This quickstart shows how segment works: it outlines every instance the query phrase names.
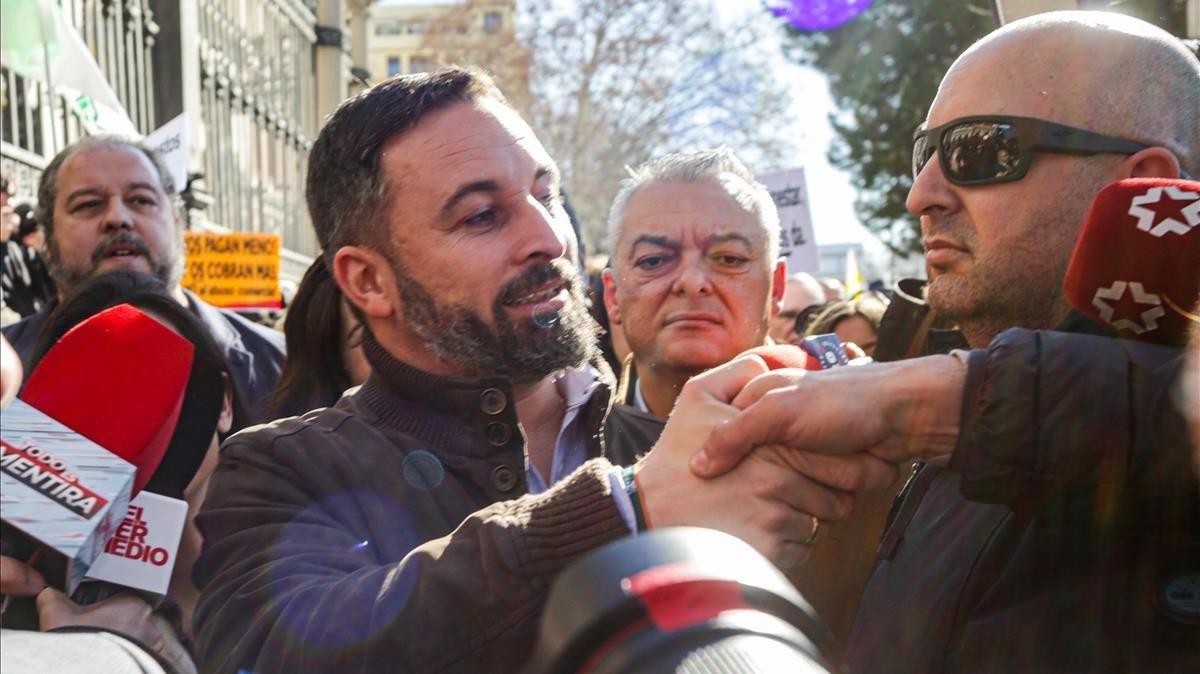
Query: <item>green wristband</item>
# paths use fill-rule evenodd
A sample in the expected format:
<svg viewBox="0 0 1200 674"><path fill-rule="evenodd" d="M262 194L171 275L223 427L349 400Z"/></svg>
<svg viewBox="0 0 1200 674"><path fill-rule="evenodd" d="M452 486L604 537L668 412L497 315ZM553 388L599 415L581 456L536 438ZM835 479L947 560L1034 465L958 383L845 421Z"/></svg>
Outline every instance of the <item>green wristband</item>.
<svg viewBox="0 0 1200 674"><path fill-rule="evenodd" d="M643 532L648 530L647 524L635 478L633 466L627 466L622 471L622 479L624 487L630 501L632 509L634 514L636 527L638 532Z"/></svg>

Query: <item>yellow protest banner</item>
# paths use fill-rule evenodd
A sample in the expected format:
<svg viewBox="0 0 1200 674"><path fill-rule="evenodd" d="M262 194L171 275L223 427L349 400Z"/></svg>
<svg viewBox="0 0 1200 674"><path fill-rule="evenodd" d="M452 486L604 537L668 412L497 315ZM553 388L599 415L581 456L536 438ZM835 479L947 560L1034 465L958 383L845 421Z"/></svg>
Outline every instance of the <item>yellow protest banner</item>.
<svg viewBox="0 0 1200 674"><path fill-rule="evenodd" d="M281 304L279 281L281 236L277 234L249 233L224 233L185 231L186 261L182 285L210 304L222 307L253 308L279 308Z"/></svg>

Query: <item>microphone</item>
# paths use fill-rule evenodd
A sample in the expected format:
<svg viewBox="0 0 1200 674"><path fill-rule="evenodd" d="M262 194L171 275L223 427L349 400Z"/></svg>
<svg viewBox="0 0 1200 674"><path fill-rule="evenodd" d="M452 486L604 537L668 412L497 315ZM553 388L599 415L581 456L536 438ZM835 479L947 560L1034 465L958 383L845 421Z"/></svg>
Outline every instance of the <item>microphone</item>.
<svg viewBox="0 0 1200 674"><path fill-rule="evenodd" d="M17 398L4 410L0 444L0 554L23 561L38 570L49 584L67 592L73 592L119 522L129 503L135 470L133 466Z"/></svg>
<svg viewBox="0 0 1200 674"><path fill-rule="evenodd" d="M195 350L192 343L135 307L124 303L99 312L66 333L35 367L20 395L21 399L137 467L137 476L133 488L134 495L141 491L156 471L165 454L180 415Z"/></svg>
<svg viewBox="0 0 1200 674"><path fill-rule="evenodd" d="M829 333L807 338L796 344L775 344L748 349L744 354L752 354L761 357L771 370L790 368L794 369L817 370L827 369L834 366L847 364L847 357L836 335Z"/></svg>
<svg viewBox="0 0 1200 674"><path fill-rule="evenodd" d="M29 563L41 572L48 583L71 594L127 516L129 500L150 480L164 457L180 414L193 360L194 345L149 316L128 305L118 305L90 317L65 334L47 353L30 376L22 395L3 415L4 465L0 477L3 488L0 511L3 528L3 553Z"/></svg>
<svg viewBox="0 0 1200 674"><path fill-rule="evenodd" d="M126 588L149 594L155 605L167 594L188 512L188 502L160 495L146 490L137 495L129 504L127 512L100 554L94 561L74 598L78 603L87 604L94 603Z"/></svg>
<svg viewBox="0 0 1200 674"><path fill-rule="evenodd" d="M849 359L837 335L832 333L827 333L804 337L798 345L809 357L805 369L814 370L820 370L849 364Z"/></svg>
<svg viewBox="0 0 1200 674"><path fill-rule="evenodd" d="M1127 179L1108 185L1096 196L1077 240L1064 281L1065 296L1074 309L1100 323L1109 326L1121 337L1179 347L1186 345L1191 326L1200 319L1193 311L1200 292L1200 181L1166 179Z"/></svg>
<svg viewBox="0 0 1200 674"><path fill-rule="evenodd" d="M820 369L809 367L811 356L794 344L773 344L751 348L743 353L756 355L763 359L770 370L789 368L802 369Z"/></svg>
<svg viewBox="0 0 1200 674"><path fill-rule="evenodd" d="M113 414L136 412L150 422L136 427L152 426L155 420L162 418L156 431L132 460L138 469L133 498L125 516L72 597L78 604L91 604L130 589L146 594L149 602L155 606L168 591L189 508L183 496L209 450L224 403L225 385L219 352L204 350L169 329L159 332L158 340L169 340L178 348L158 355L156 367L167 368L172 376L158 379L160 391L132 388L125 405L115 404ZM113 435L109 426L99 426L97 433L109 432L114 446L137 448L141 440ZM138 321L150 319L160 328L159 321L131 306L117 307ZM124 342L94 345L99 351L125 350ZM157 407L145 405L145 396L163 399ZM68 367L60 375L70 375L74 370ZM134 358L140 365L146 359Z"/></svg>

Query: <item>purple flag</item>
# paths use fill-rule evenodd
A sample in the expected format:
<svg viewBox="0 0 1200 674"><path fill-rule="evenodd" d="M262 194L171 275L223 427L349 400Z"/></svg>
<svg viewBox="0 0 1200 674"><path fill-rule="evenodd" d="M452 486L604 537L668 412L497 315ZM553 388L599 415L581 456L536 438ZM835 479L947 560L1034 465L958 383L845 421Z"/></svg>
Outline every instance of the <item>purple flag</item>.
<svg viewBox="0 0 1200 674"><path fill-rule="evenodd" d="M872 4L873 0L767 0L767 6L774 15L784 19L795 28L808 31L820 31L836 28L856 18Z"/></svg>

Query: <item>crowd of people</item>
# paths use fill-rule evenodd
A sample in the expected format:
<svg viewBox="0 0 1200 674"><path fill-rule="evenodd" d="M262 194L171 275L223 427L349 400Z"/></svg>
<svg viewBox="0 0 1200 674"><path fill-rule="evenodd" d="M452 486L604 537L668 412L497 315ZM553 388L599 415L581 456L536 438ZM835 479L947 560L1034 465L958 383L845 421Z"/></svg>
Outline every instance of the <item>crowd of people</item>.
<svg viewBox="0 0 1200 674"><path fill-rule="evenodd" d="M17 191L15 181L6 176L0 178L0 242L3 246L0 264L0 324L7 324L36 313L48 304L56 295L55 282L46 265L44 255L44 232L33 216L33 207L27 203L16 204L13 198Z"/></svg>
<svg viewBox="0 0 1200 674"><path fill-rule="evenodd" d="M343 103L326 121L309 154L306 202L322 251L291 299L281 333L209 305L181 286L182 226L170 176L154 153L133 140L94 136L63 149L43 170L32 217L46 253L5 229L4 293L20 320L5 327L3 395L7 401L63 333L112 307L129 304L192 342L200 364L164 464L173 466L169 490L188 502L188 525L167 596L156 602L131 591L88 600L52 589L28 560L0 555L5 602L4 663L17 671L520 672L530 658L549 588L568 565L613 541L668 527L707 527L742 538L787 575L828 629L823 667L842 672L1185 672L1200 667L1200 326L1187 350L1129 340L1071 310L1062 292L1067 263L1094 195L1117 179L1200 176L1200 60L1172 36L1136 19L1090 12L1058 12L1014 22L971 46L948 70L915 141L909 211L921 221L928 277L915 298L930 311L897 348L889 290L844 297L807 274L790 275L779 253L779 219L771 196L729 147L643 158L620 187L608 219L609 264L589 287L556 162L486 74L460 66L390 79ZM797 341L833 333L855 359L848 367L811 371ZM1061 141L1038 133L1046 125L1106 141ZM19 603L33 616L26 630L10 629Z"/></svg>

